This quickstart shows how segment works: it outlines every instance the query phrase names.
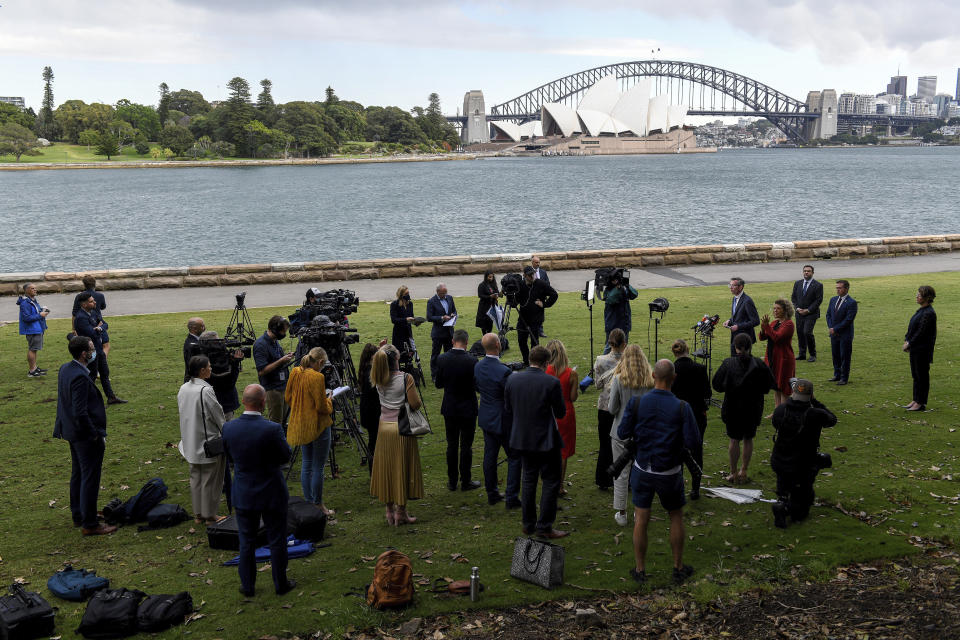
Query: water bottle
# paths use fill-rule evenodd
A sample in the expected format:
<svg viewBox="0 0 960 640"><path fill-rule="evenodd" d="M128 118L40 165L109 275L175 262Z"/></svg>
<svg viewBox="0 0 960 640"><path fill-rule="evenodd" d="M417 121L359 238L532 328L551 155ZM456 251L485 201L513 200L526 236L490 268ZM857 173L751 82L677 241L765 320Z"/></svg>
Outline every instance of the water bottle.
<svg viewBox="0 0 960 640"><path fill-rule="evenodd" d="M471 571L470 584L470 600L474 602L479 599L480 586L479 575L479 567L473 567Z"/></svg>

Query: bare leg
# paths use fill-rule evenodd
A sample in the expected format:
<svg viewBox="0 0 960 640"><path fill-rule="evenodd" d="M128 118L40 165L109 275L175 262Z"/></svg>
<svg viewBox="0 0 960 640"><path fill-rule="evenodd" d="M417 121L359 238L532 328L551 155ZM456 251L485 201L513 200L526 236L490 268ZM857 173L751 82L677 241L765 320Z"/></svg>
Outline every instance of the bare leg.
<svg viewBox="0 0 960 640"><path fill-rule="evenodd" d="M567 491L565 487L567 463L567 459L563 459L561 469L561 480L560 484L559 495L566 495Z"/></svg>
<svg viewBox="0 0 960 640"><path fill-rule="evenodd" d="M102 344L102 348L105 356L108 356L110 351L110 342L107 342Z"/></svg>
<svg viewBox="0 0 960 640"><path fill-rule="evenodd" d="M726 479L729 482L734 482L736 479L738 468L738 463L740 456L740 441L731 438L729 441L728 449L731 473Z"/></svg>
<svg viewBox="0 0 960 640"><path fill-rule="evenodd" d="M743 444L743 456L742 465L739 471L739 481L742 483L747 481L747 469L752 456L753 446L753 439L744 439Z"/></svg>
<svg viewBox="0 0 960 640"><path fill-rule="evenodd" d="M681 508L673 511L669 512L670 522L670 542L673 558L675 568L680 569L682 566L682 557L684 544L685 530L683 520L683 512Z"/></svg>
<svg viewBox="0 0 960 640"><path fill-rule="evenodd" d="M28 368L28 372L33 372L36 368L37 352L32 350L28 349L27 356Z"/></svg>
<svg viewBox="0 0 960 640"><path fill-rule="evenodd" d="M635 521L633 539L636 567L636 571L641 572L645 570L645 558L648 543L647 530L651 515L651 509L643 509L635 507ZM671 544L672 542L672 527L671 529Z"/></svg>

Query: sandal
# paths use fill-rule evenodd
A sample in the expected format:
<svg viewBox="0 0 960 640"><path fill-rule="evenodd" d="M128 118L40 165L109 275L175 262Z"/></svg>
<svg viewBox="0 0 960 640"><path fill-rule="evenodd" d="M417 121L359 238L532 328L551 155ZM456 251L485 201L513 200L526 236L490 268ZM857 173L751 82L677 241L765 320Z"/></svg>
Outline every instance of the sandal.
<svg viewBox="0 0 960 640"><path fill-rule="evenodd" d="M397 526L396 514L392 505L387 505L385 513L386 520L388 525L393 526Z"/></svg>
<svg viewBox="0 0 960 640"><path fill-rule="evenodd" d="M395 516L397 526L404 524L414 524L417 520L417 518L407 513L405 507L398 507Z"/></svg>
<svg viewBox="0 0 960 640"><path fill-rule="evenodd" d="M733 484L737 484L737 478L738 478L737 474L733 473L727 475L725 479L726 482Z"/></svg>

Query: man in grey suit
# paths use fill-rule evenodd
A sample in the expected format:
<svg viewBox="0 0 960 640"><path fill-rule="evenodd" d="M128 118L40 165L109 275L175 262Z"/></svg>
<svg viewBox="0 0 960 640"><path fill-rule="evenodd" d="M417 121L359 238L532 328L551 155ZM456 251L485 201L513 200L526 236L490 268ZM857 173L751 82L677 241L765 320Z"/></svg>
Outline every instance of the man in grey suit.
<svg viewBox="0 0 960 640"><path fill-rule="evenodd" d="M756 337L754 328L760 324L759 316L753 300L744 291L745 281L740 277L732 277L729 282L729 290L733 296L730 319L722 325L730 330L730 344L731 356L735 356L734 340L737 334L743 333L749 336L752 344L756 342Z"/></svg>
<svg viewBox="0 0 960 640"><path fill-rule="evenodd" d="M525 535L533 534L552 539L564 537L569 533L552 528L557 510L557 499L562 480L561 465L561 451L563 444L555 419L565 416L565 407L559 380L545 372L550 355L545 347L537 345L529 353L530 366L526 370L513 374L507 379L504 397L504 412L513 416L509 448L519 452L522 461L521 504L523 531ZM543 482L539 519L535 502L538 482L541 477Z"/></svg>
<svg viewBox="0 0 960 640"><path fill-rule="evenodd" d="M796 359L815 363L817 354L814 329L817 320L820 316L820 306L823 300L823 287L821 283L813 278L815 268L811 265L804 265L802 269L803 278L795 282L792 293L791 300L796 312L796 324L799 352Z"/></svg>

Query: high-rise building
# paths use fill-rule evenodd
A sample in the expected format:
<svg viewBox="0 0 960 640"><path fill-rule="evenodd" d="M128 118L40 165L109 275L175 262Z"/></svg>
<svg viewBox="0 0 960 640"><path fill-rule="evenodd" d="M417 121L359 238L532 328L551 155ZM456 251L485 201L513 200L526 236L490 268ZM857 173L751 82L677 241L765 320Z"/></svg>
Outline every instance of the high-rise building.
<svg viewBox="0 0 960 640"><path fill-rule="evenodd" d="M907 76L898 76L900 75L891 77L891 82L887 85L886 94L896 94L900 95L904 98L906 98L907 92ZM958 81L960 81L960 75L958 75Z"/></svg>
<svg viewBox="0 0 960 640"><path fill-rule="evenodd" d="M937 77L935 76L920 76L918 79L917 92L917 96L928 102L932 102L936 93Z"/></svg>
<svg viewBox="0 0 960 640"><path fill-rule="evenodd" d="M22 109L25 108L25 102L23 97L5 96L0 96L0 103L6 103L11 104ZM960 75L958 75L958 79L960 79Z"/></svg>
<svg viewBox="0 0 960 640"><path fill-rule="evenodd" d="M840 94L838 101L838 113L846 114L855 113L855 94L849 92L845 92Z"/></svg>
<svg viewBox="0 0 960 640"><path fill-rule="evenodd" d="M936 110L937 116L942 118L946 116L949 104L954 99L950 94L940 93L935 96L933 101L936 106Z"/></svg>
<svg viewBox="0 0 960 640"><path fill-rule="evenodd" d="M960 68L958 68L957 81L956 91L955 98L957 102L960 102Z"/></svg>

